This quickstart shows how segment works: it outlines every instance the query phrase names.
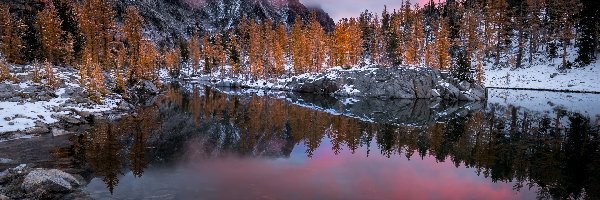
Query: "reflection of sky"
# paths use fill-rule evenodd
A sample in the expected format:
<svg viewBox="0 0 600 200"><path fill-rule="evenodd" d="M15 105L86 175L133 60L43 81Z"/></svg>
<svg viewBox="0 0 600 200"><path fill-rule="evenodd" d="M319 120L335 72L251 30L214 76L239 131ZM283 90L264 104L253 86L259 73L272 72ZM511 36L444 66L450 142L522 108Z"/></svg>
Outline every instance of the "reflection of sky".
<svg viewBox="0 0 600 200"><path fill-rule="evenodd" d="M233 158L187 161L173 169L148 169L142 178L136 179L130 173L122 177L115 191L116 198L127 197L131 198L152 197L186 199L535 199L535 192L525 188L518 194L512 190L513 183L493 183L488 179L478 176L473 169L462 167L456 168L452 162L437 163L433 157L426 157L422 160L416 155L409 161L403 156L394 156L390 158L380 155L376 146L372 146L371 155L366 158L366 148L359 148L354 155L347 151L343 151L338 155L334 155L331 149L332 145L324 140L311 158L306 158L304 145L297 145L290 158L271 160L267 159ZM106 188L100 179L94 179L87 189L95 197L109 197Z"/></svg>

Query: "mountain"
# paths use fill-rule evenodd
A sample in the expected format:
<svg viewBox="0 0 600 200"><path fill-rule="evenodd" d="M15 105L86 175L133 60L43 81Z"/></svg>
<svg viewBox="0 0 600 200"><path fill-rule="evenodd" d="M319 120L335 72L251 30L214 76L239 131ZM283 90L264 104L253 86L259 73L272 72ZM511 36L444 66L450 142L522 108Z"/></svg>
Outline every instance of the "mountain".
<svg viewBox="0 0 600 200"><path fill-rule="evenodd" d="M245 15L247 19L263 20L270 19L275 22L282 22L290 26L297 16L307 21L311 12L315 11L322 26L328 31L332 31L335 27L335 23L331 17L320 8L308 8L297 0L112 0L114 3L114 9L117 15L117 20L122 23L126 8L131 5L136 6L145 20L146 35L156 41L164 41L171 44L175 39L187 37L194 29L198 29L201 33L207 31L221 31L229 29L236 26ZM35 14L44 7L48 0L0 0L0 3L6 3L11 7L11 12L20 16L32 28ZM76 2L80 0L54 0L55 2L59 1Z"/></svg>
<svg viewBox="0 0 600 200"><path fill-rule="evenodd" d="M123 16L126 6L133 5L139 8L141 14L145 19L147 23L147 28L149 36L159 40L164 39L169 40L189 35L194 28L198 28L201 32L208 31L220 31L229 29L236 26L244 16L248 19L261 20L270 19L275 22L283 22L290 27L295 18L300 16L303 20L307 21L312 11L316 12L318 19L325 30L332 31L335 27L335 23L331 17L320 8L308 8L297 0L140 0L136 1L126 0L117 0L115 8L117 12L118 16Z"/></svg>

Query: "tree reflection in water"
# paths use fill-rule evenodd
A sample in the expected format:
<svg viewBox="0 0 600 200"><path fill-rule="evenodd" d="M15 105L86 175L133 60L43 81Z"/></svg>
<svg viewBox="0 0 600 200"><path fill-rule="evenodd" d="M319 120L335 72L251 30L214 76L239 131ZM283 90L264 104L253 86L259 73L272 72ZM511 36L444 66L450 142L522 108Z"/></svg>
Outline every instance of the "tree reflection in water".
<svg viewBox="0 0 600 200"><path fill-rule="evenodd" d="M489 105L486 109L463 113L456 113L450 118L432 123L403 125L362 121L357 118L333 114L297 105L283 99L250 95L229 95L210 89L195 89L191 92L184 92L177 87L173 87L152 106L139 110L136 114L125 117L117 122L98 122L93 129L72 139L71 155L75 164L92 172L94 176L101 177L111 192L119 182L119 176L130 170L135 176L141 177L148 166L168 165L176 160L187 159L183 148L191 143L197 147L192 155L196 157L213 158L228 155L236 155L240 157L262 157L275 158L288 157L295 145L303 145L306 149L306 156L310 157L325 139L331 140L332 150L336 155L343 151L355 152L361 147L366 147L367 155L372 154L370 145L374 140L380 153L388 157L402 155L410 159L416 154L421 158L432 156L440 162L451 161L457 166L461 165L476 169L478 174L497 182L516 182L515 190L526 186L539 188L538 197L543 198L571 198L600 199L600 153L597 123L591 122L589 117L576 113L556 111L556 116L531 113L515 107L496 105ZM418 109L430 109L427 105Z"/></svg>

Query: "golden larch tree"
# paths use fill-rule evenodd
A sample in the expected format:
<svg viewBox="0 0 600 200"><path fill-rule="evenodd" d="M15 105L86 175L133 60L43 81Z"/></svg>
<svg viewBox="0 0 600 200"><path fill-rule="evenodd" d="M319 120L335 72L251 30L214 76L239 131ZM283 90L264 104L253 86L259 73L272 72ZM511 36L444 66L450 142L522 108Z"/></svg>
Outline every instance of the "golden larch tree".
<svg viewBox="0 0 600 200"><path fill-rule="evenodd" d="M36 23L38 27L40 36L41 47L43 54L48 61L55 64L61 61L63 61L60 55L64 55L63 50L65 45L61 38L64 33L61 29L62 22L57 13L55 9L54 4L52 0L46 3L46 7L40 12L36 16Z"/></svg>
<svg viewBox="0 0 600 200"><path fill-rule="evenodd" d="M46 87L49 87L54 89L58 88L60 83L59 84L60 79L57 77L53 67L52 68L52 63L50 63L47 59L44 63L44 66L46 74L45 73L46 81Z"/></svg>
<svg viewBox="0 0 600 200"><path fill-rule="evenodd" d="M435 39L436 43L437 63L437 68L444 71L449 69L451 63L451 58L449 54L450 43L448 37L449 34L448 29L447 21L445 18L441 19L439 23L439 27L436 33L436 37Z"/></svg>
<svg viewBox="0 0 600 200"><path fill-rule="evenodd" d="M8 62L20 64L24 64L23 60L22 51L25 47L23 41L24 32L26 29L26 25L18 18L10 13L9 5L1 4L0 7L0 48L1 52L5 57Z"/></svg>
<svg viewBox="0 0 600 200"><path fill-rule="evenodd" d="M306 36L304 33L303 23L301 18L298 16L295 20L291 32L291 41L290 50L295 74L296 73L304 73L305 69L306 61L306 56L304 49L307 47Z"/></svg>
<svg viewBox="0 0 600 200"><path fill-rule="evenodd" d="M138 11L136 7L130 6L126 9L124 28L125 35L128 45L129 52L128 73L128 77L129 81L138 81L144 78L143 72L145 67L142 63L141 60L144 52L142 51L143 43L142 26L143 20Z"/></svg>

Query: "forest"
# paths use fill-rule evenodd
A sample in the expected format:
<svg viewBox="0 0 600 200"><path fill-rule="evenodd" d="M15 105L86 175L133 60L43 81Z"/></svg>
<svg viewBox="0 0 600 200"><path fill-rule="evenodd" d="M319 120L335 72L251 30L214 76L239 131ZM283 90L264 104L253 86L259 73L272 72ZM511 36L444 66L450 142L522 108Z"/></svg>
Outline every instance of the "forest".
<svg viewBox="0 0 600 200"><path fill-rule="evenodd" d="M18 81L10 72L10 63L19 65L30 64L33 68L33 81L42 83L50 87L55 87L56 79L53 67L59 65L72 66L79 70L80 84L85 87L90 96L99 99L109 91L122 92L127 86L140 80L159 81L159 72L166 69L173 78L180 77L182 69L189 68L196 74L218 74L222 77L232 76L250 79L269 79L307 73L317 73L333 67L356 68L367 65L431 67L452 74L455 78L472 82L483 82L485 70L484 66L524 68L535 63L542 63L555 59L562 59L561 69L584 67L595 61L598 53L600 30L599 17L600 3L593 0L450 0L438 4L432 0L425 5L413 5L408 1L399 8L386 8L379 14L366 11L356 18L342 19L336 24L335 30L328 32L320 25L314 12L306 22L297 17L293 24L275 23L268 19L259 21L243 18L239 24L228 30L202 30L197 27L188 27L188 38L179 38L172 43L153 40L144 30L145 20L135 6L129 6L123 11L115 9L113 2L101 0L50 0L43 3L33 19L28 19L16 12L7 4L0 5L0 50L2 57L0 64L0 80ZM107 85L104 73L116 79L114 85ZM567 59L574 56L574 60Z"/></svg>

